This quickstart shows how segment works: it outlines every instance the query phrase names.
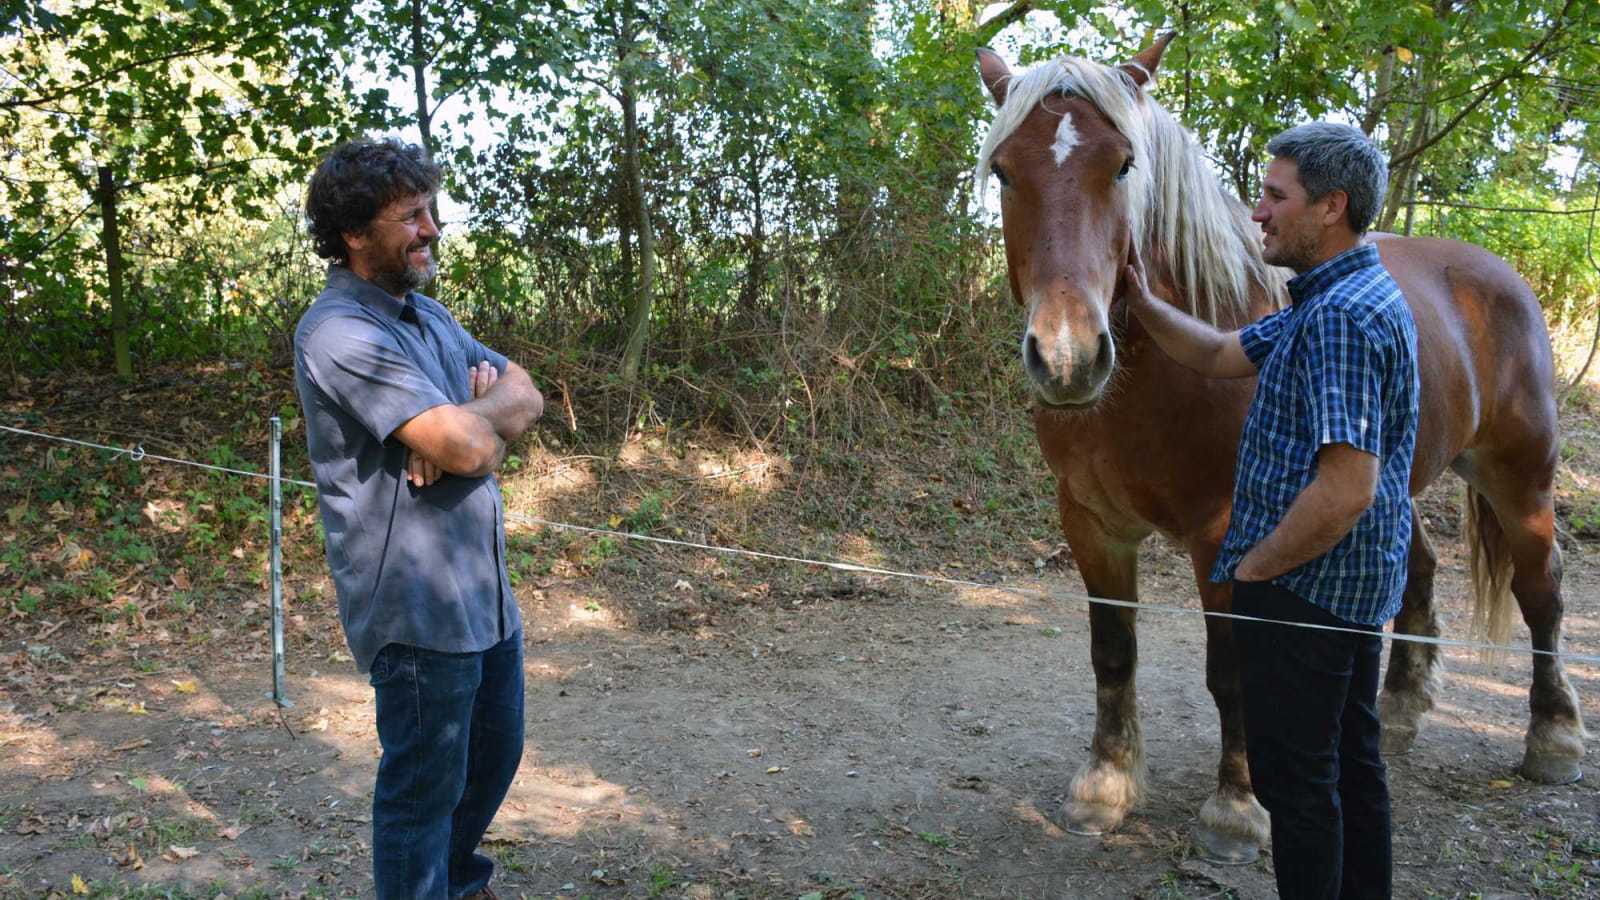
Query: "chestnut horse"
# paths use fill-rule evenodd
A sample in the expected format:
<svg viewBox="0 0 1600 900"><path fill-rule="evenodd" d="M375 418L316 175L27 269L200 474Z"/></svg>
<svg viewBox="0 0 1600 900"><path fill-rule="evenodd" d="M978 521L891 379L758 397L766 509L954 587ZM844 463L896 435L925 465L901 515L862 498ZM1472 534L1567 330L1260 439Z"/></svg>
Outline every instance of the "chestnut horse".
<svg viewBox="0 0 1600 900"><path fill-rule="evenodd" d="M1015 77L997 54L979 50L979 71L998 108L977 171L998 181L1011 290L1026 312L1021 358L1037 402L1033 415L1039 446L1055 478L1061 526L1091 597L1137 600L1137 547L1155 531L1183 546L1192 560L1202 607L1212 613L1231 609L1230 587L1208 581L1228 521L1236 453L1255 379L1210 380L1183 368L1157 348L1118 298L1130 243L1137 240L1154 295L1229 331L1285 303L1287 272L1263 264L1259 232L1244 206L1224 193L1193 138L1146 91L1170 34L1118 68L1064 57ZM1414 496L1449 467L1467 481L1469 536L1479 571L1479 617L1503 640L1510 627L1505 572L1537 651L1559 650L1561 557L1555 544L1552 482L1558 446L1552 351L1539 305L1530 288L1507 264L1481 248L1453 241L1383 236L1378 251L1413 310L1418 336L1421 405L1411 489ZM1062 815L1068 830L1093 835L1116 827L1144 790L1144 764L1134 685L1137 660L1134 611L1092 603L1089 612L1097 712L1090 757L1074 777ZM1249 861L1267 836L1267 816L1253 796L1246 762L1231 624L1223 617L1207 616L1206 682L1219 711L1222 742L1217 788L1201 807L1196 835L1201 852L1212 860ZM1559 656L1535 654L1523 775L1548 784L1578 780L1586 734ZM1408 750L1438 687L1440 658L1436 645L1395 641L1380 701L1385 751ZM1437 557L1415 513L1404 604L1394 627L1401 634L1439 635L1431 587Z"/></svg>

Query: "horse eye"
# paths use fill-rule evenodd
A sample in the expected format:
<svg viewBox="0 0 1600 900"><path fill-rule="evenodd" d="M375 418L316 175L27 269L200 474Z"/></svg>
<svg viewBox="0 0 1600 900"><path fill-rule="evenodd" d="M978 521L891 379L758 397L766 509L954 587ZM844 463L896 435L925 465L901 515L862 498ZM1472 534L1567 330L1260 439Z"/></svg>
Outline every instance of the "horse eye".
<svg viewBox="0 0 1600 900"><path fill-rule="evenodd" d="M991 166L991 172L999 182L1002 187L1009 187L1009 181L998 165L998 163Z"/></svg>
<svg viewBox="0 0 1600 900"><path fill-rule="evenodd" d="M1123 164L1116 177L1119 182L1125 179L1134 167L1134 160L1130 156Z"/></svg>

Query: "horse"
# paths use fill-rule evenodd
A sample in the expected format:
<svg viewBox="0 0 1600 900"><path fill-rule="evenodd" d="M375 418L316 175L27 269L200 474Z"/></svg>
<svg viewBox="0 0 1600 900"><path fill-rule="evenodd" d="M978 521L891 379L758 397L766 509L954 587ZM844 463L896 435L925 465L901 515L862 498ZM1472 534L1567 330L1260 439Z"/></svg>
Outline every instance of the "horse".
<svg viewBox="0 0 1600 900"><path fill-rule="evenodd" d="M997 107L974 174L999 183L1003 239L1011 292L1026 314L1020 356L1035 402L1032 414L1038 445L1054 477L1060 525L1090 597L1137 601L1137 548L1157 531L1187 551L1205 612L1228 613L1231 586L1208 581L1229 519L1236 452L1256 379L1212 380L1185 369L1157 348L1121 299L1124 265L1136 240L1153 295L1224 330L1235 329L1286 303L1286 271L1263 263L1260 230L1209 169L1197 142L1148 91L1170 33L1117 67L1065 56L1015 76L992 50L978 50L978 73ZM1586 733L1559 655L1562 605L1552 492L1558 445L1553 356L1546 325L1533 290L1508 264L1482 248L1449 240L1372 235L1383 263L1402 289L1415 317L1421 385L1418 434L1410 483L1413 498L1449 467L1467 482L1466 531L1474 561L1476 616L1503 643L1510 630L1510 590L1531 633L1535 653L1522 775L1545 784L1579 780ZM1070 832L1095 835L1115 829L1148 788L1136 698L1136 615L1129 607L1090 603L1089 617L1097 712L1089 757L1072 779L1059 817ZM1267 815L1253 795L1247 766L1232 627L1224 616L1206 615L1206 683L1220 715L1221 745L1216 788L1202 804L1195 832L1198 853L1216 862L1254 861L1269 832ZM1440 685L1437 645L1394 641L1379 701L1385 753L1407 752ZM1393 626L1400 635L1440 635L1432 588L1437 557L1414 503L1404 605Z"/></svg>

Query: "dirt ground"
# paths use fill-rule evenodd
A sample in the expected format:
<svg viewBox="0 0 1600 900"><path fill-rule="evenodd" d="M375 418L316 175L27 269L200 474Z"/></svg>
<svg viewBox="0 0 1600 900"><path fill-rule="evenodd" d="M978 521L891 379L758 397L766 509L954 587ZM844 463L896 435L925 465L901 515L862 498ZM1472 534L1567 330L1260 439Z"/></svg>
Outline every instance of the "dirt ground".
<svg viewBox="0 0 1600 900"><path fill-rule="evenodd" d="M761 592L724 619L689 631L646 633L614 626L583 580L545 579L527 592L528 749L521 773L490 837L503 893L513 897L1143 897L1274 896L1265 864L1220 869L1189 858L1189 827L1213 777L1216 715L1201 680L1203 639L1192 615L1147 613L1142 619L1140 695L1151 770L1151 797L1117 834L1101 839L1067 836L1054 821L1066 782L1087 753L1094 701L1081 601L812 571L797 592ZM5 833L0 839L0 892L8 896L71 895L73 880L180 886L209 897L266 887L271 896L367 896L367 811L376 757L370 691L348 662L292 656L287 670L291 706L280 718L270 700L270 658L261 651L234 659L174 658L75 684L100 700L82 711L8 707L3 722ZM1413 754L1393 760L1399 896L1600 896L1600 779L1550 788L1517 779L1529 663L1521 657L1491 671L1465 651L1450 652L1441 702ZM1600 655L1600 565L1569 552L1567 649ZM1147 554L1146 598L1192 607L1176 555L1161 547ZM1590 722L1600 722L1600 667L1585 662L1568 668ZM1073 590L1067 575L1036 577L1020 558L1001 568L1002 584ZM1448 558L1441 596L1461 596L1460 560ZM292 609L291 629L328 628L323 613ZM1466 633L1460 604L1451 605L1446 634ZM689 602L702 586L680 577L673 591Z"/></svg>
<svg viewBox="0 0 1600 900"><path fill-rule="evenodd" d="M1085 608L1070 557L1053 537L1044 498L1014 533L984 525L975 513L921 554L872 553L851 534L825 534L830 503L807 507L796 493L767 504L792 521L787 552L915 570L971 584L909 580L651 545L553 542L548 532L519 523L517 591L525 614L528 747L519 777L488 839L501 896L568 898L1272 898L1269 854L1252 866L1216 867L1191 858L1190 829L1215 776L1217 715L1203 684L1203 637L1186 561L1162 541L1147 544L1141 573L1144 600L1187 610L1141 614L1139 689L1151 794L1117 833L1098 839L1066 835L1056 818L1066 784L1086 755L1094 718ZM191 616L87 625L48 615L10 616L0 630L0 897L369 897L369 800L377 756L370 690L344 653L325 573L303 552L287 566L289 709L274 705L264 591L244 583L241 602L198 609ZM1492 668L1470 650L1447 650L1443 691L1413 754L1392 759L1398 897L1600 897L1600 781L1591 752L1582 783L1547 787L1518 779L1531 662L1519 654ZM1565 649L1600 657L1600 560L1595 542L1567 537ZM1439 588L1446 637L1466 638L1469 615L1451 486L1442 486L1424 505L1442 555ZM667 536L739 544L739 503L698 511L687 500L666 511ZM1600 723L1600 664L1568 664L1590 726ZM582 494L595 471L571 455L537 473ZM508 507L592 522L548 496L536 504L508 485ZM759 472L766 463L725 455L726 474ZM980 496L952 475L947 492L978 506ZM916 512L886 511L913 532ZM775 461L767 478L792 480Z"/></svg>

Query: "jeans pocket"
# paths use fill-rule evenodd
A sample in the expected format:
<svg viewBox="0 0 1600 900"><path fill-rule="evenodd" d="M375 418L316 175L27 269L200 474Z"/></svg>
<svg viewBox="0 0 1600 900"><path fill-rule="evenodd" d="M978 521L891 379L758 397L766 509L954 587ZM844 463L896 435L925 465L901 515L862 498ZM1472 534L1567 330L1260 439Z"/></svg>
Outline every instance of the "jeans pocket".
<svg viewBox="0 0 1600 900"><path fill-rule="evenodd" d="M369 685L376 687L378 683L388 678L389 674L389 660L390 648L394 645L385 645L375 656L369 671Z"/></svg>

